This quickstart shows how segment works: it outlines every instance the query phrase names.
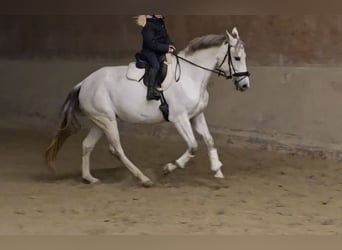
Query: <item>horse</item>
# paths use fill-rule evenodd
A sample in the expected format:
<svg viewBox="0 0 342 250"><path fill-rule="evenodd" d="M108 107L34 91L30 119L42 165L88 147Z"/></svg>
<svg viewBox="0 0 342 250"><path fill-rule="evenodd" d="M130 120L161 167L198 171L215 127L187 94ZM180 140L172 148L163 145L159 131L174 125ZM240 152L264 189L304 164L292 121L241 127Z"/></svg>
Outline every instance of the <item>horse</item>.
<svg viewBox="0 0 342 250"><path fill-rule="evenodd" d="M90 156L96 144L103 135L107 137L110 152L117 157L124 165L141 183L145 188L153 185L152 181L132 162L128 159L121 145L117 121L151 124L166 122L158 107L158 100L146 101L146 88L143 84L126 77L128 66L106 66L97 70L73 87L66 98L61 110L62 119L56 134L45 152L45 159L49 167L55 170L55 162L58 152L67 138L81 129L76 115L84 115L92 121L92 127L82 143L82 179L92 184L100 181L90 173ZM245 92L250 86L249 74L247 70L245 49L236 27L234 27L230 34L227 30L223 35L211 34L195 38L181 52L170 55L177 60L170 66L177 73L168 89L164 91L164 95L169 105L169 120L187 143L187 150L178 159L165 165L163 171L166 175L178 168L182 169L195 156L198 146L193 129L202 137L207 147L210 161L210 168L214 173L214 177L223 179L222 166L213 138L208 128L204 113L209 101L209 95L207 88L210 76L214 73L233 80L236 90Z"/></svg>

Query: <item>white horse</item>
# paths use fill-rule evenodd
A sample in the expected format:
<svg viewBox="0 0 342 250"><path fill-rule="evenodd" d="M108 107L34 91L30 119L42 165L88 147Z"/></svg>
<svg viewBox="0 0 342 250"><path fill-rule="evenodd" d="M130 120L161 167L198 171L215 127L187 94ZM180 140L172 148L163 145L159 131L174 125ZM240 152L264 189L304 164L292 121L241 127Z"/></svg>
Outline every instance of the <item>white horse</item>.
<svg viewBox="0 0 342 250"><path fill-rule="evenodd" d="M117 119L133 123L159 123L165 121L162 114L158 108L159 101L146 101L146 88L141 83L127 79L126 74L128 66L117 66L113 67L104 67L93 73L73 88L66 99L62 109L63 118L57 134L46 151L45 157L49 166L53 169L57 153L65 140L79 129L79 125L75 115L79 112L83 113L94 123L83 143L82 166L82 178L90 183L95 183L100 181L90 173L90 155L95 145L104 134L108 140L110 151L119 158L132 174L140 180L143 186L151 186L152 182L126 156L121 145L117 123ZM168 163L164 168L164 173L169 173L178 168L184 168L190 159L194 157L198 145L192 127L202 136L208 148L211 168L216 178L224 178L221 169L222 165L206 122L204 111L208 104L209 95L207 91L208 80L213 71L232 79L237 90L243 91L249 88L249 75L246 64L246 55L243 44L235 27L230 34L227 30L225 35L208 35L193 39L186 48L177 55L178 59L171 67L177 73L176 77L179 81L174 80L170 87L163 93L169 105L169 120L176 128L188 145L188 150L172 163Z"/></svg>

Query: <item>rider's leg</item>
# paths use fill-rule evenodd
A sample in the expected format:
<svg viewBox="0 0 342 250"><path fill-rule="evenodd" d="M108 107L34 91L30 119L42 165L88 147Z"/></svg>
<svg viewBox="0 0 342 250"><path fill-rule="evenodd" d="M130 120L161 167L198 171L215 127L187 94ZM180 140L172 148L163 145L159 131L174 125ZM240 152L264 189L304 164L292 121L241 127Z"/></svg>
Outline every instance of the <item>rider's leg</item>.
<svg viewBox="0 0 342 250"><path fill-rule="evenodd" d="M156 88L157 82L157 77L160 67L160 63L158 58L156 54L151 52L145 52L144 54L144 58L147 60L151 67L149 71L148 81L147 100L159 100L160 98L160 94L157 90Z"/></svg>

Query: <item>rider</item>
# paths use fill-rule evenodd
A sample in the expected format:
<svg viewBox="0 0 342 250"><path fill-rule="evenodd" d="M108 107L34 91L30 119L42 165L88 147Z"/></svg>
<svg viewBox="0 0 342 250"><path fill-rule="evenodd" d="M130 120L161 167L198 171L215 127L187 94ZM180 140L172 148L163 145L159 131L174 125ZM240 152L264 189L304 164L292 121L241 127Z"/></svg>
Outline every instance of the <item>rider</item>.
<svg viewBox="0 0 342 250"><path fill-rule="evenodd" d="M163 15L147 15L143 16L138 16L138 24L143 26L142 33L143 38L143 42L141 54L142 58L148 62L150 66L150 74L148 79L148 83L147 100L160 100L160 93L156 88L157 82L156 82L158 73L160 69L160 64L164 61L166 53L171 53L175 51L175 47L172 42L166 30L164 20L165 19ZM143 21L140 21L142 17Z"/></svg>

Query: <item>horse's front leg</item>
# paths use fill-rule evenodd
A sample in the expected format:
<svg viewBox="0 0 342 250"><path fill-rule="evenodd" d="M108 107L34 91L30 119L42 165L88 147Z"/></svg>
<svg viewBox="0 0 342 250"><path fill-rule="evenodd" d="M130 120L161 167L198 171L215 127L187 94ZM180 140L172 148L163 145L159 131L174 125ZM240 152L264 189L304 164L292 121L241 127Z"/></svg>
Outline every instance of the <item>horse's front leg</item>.
<svg viewBox="0 0 342 250"><path fill-rule="evenodd" d="M211 170L215 172L215 177L220 178L224 178L224 177L221 170L222 164L219 158L217 151L216 147L215 149L214 141L211 135L206 122L205 117L203 113L200 113L200 114L193 118L192 121L193 125L195 129L203 138L207 146L211 165Z"/></svg>
<svg viewBox="0 0 342 250"><path fill-rule="evenodd" d="M186 152L177 159L174 163L170 163L166 164L163 170L164 170L164 174L167 174L173 171L177 168L184 168L191 158L193 158L197 150L198 146L197 142L194 135L191 125L191 124L187 115L182 115L180 118L173 122L173 123L178 131L182 137L186 142L188 146L188 148Z"/></svg>

